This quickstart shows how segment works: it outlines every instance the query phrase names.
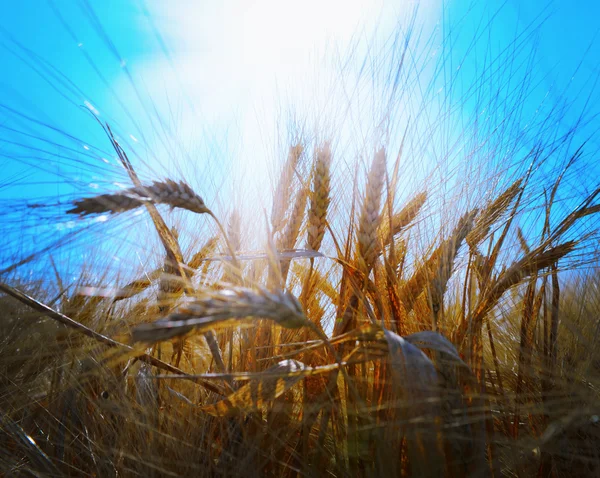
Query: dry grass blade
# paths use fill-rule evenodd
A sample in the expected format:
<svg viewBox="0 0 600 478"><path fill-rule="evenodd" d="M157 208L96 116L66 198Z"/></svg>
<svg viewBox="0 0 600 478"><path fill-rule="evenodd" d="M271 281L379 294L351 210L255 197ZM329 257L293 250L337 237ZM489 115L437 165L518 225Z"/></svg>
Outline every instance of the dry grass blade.
<svg viewBox="0 0 600 478"><path fill-rule="evenodd" d="M135 280L118 290L114 298L115 301L124 299L129 298L137 294L142 292L151 285L153 281L158 279L161 275L161 270L157 269L148 274L143 278Z"/></svg>
<svg viewBox="0 0 600 478"><path fill-rule="evenodd" d="M398 382L399 390L402 390L405 399L415 404L419 403L424 394L428 394L438 386L438 379L436 370L429 358L418 348L406 339L390 331L384 330L384 336L388 346L393 377Z"/></svg>
<svg viewBox="0 0 600 478"><path fill-rule="evenodd" d="M33 437L29 436L7 413L0 413L0 429L2 432L4 442L7 437L12 438L19 449L29 459L29 464L24 467L22 463L15 462L11 467L13 472L19 469L26 474L30 473L34 476L60 476L62 475L46 453L37 444ZM4 462L5 457L2 457L2 465L4 471L8 471L8 463ZM5 453L0 453L1 457Z"/></svg>
<svg viewBox="0 0 600 478"><path fill-rule="evenodd" d="M323 239L327 222L326 216L330 201L331 183L330 169L331 159L331 152L329 144L327 143L317 151L312 176L312 189L310 195L310 206L308 216L308 244L309 248L315 251L319 250Z"/></svg>
<svg viewBox="0 0 600 478"><path fill-rule="evenodd" d="M205 297L193 300L165 318L151 324L142 324L134 328L132 332L132 341L137 342L155 342L187 334L193 330L205 331L220 326L227 326L237 319L252 317L270 319L282 327L291 328L298 328L309 324L297 299L288 292L270 292L262 289L256 290L238 287L216 291Z"/></svg>
<svg viewBox="0 0 600 478"><path fill-rule="evenodd" d="M120 288L113 289L96 287L78 287L76 291L79 295L112 298L115 302L133 297L142 292L152 285L153 281L159 280L163 273L162 267L161 269L157 269L147 274L143 277L135 280Z"/></svg>
<svg viewBox="0 0 600 478"><path fill-rule="evenodd" d="M364 272L369 272L373 266L380 248L379 242L378 231L381 218L381 200L386 170L386 156L385 149L382 148L375 153L367 181L365 196L362 205L358 228L357 238L358 242L358 257L359 265Z"/></svg>
<svg viewBox="0 0 600 478"><path fill-rule="evenodd" d="M310 259L327 257L323 254L310 249L293 249L291 250L277 251L276 256L281 260L285 260L299 258L306 258ZM240 255L236 255L235 258L238 262L245 261L263 261L269 259L269 252L257 252L255 253ZM234 257L225 255L217 255L219 256L205 257L200 260L201 263L208 262L218 262L231 261Z"/></svg>
<svg viewBox="0 0 600 478"><path fill-rule="evenodd" d="M294 360L285 360L280 362L276 365L264 371L264 378L260 378L245 385L224 399L214 404L203 406L201 410L211 415L218 416L228 416L240 414L246 414L258 410L263 406L279 397L299 382L304 377L300 374L296 373L305 369L304 363Z"/></svg>

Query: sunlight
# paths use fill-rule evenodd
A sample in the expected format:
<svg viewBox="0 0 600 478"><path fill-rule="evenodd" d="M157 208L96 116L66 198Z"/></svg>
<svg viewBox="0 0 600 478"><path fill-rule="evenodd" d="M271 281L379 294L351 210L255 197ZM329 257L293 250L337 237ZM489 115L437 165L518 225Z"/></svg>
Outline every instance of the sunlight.
<svg viewBox="0 0 600 478"><path fill-rule="evenodd" d="M396 6L384 1L366 2L358 0L321 2L314 0L301 3L269 1L251 3L238 0L220 3L179 2L175 5L157 1L150 4L150 14L169 49L169 55L150 58L136 69L147 88L154 105L165 113L170 128L177 133L177 142L186 145L192 158L205 157L228 175L235 177L254 198L272 187L277 166L286 156L288 144L277 144L276 140L292 114L302 118L311 119L324 111L329 118L340 113L345 96L340 79L352 83L359 66L345 67L345 78L340 78L340 62L356 49L377 41L383 44L397 25L402 13L414 7L410 1ZM218 153L205 145L207 138L218 138ZM182 165L181 158L172 158L173 162L187 173L188 165ZM436 2L426 2L420 10L428 12Z"/></svg>

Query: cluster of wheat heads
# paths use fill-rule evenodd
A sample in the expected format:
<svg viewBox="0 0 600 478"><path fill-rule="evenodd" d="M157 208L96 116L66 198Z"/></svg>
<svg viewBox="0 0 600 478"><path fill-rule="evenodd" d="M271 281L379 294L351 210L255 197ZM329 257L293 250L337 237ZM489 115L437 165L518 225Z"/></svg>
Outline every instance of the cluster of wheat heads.
<svg viewBox="0 0 600 478"><path fill-rule="evenodd" d="M110 138L134 185L128 189L75 200L67 213L85 220L92 214L109 214L109 220L134 209L147 210L162 245L164 261L156 270L126 284L103 283L90 286L84 275L72 289L62 285L58 297L50 298L30 283L25 294L17 284L0 283L4 311L1 353L1 468L41 476L80 475L286 476L327 474L337 476L500 476L504 473L561 476L598 470L598 448L576 445L600 437L591 417L598 416L598 354L582 364L578 347L560 338L559 323L564 323L559 273L581 246L575 227L598 211L596 189L559 222L549 220L559 180L549 195L538 237L525 237L515 220L525 207L529 176L518 179L490 200L459 215L453 224L443 224L418 254L408 246L417 234L415 225L427 215L429 192L422 191L401 202L395 197L401 179L400 156L391 162L385 146L373 152L365 179L355 185L351 218L340 235L331 201L340 194L331 178L335 153L329 142L315 146L308 179L297 174L299 161L308 159L309 146L293 144L274 193L267 245L261 254L241 254L241 219L234 211L226 228L187 183L168 180L143 184L119 144ZM183 255L179 234L167 226L161 205L189 210L190 214L210 214L219 224L219 233L188 258ZM216 254L219 241L225 243L224 254Z"/></svg>

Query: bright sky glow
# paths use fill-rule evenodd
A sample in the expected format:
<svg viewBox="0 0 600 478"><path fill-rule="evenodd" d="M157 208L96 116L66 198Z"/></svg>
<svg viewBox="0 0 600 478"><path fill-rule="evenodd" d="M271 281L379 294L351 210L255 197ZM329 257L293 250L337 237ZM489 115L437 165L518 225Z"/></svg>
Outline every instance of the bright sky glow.
<svg viewBox="0 0 600 478"><path fill-rule="evenodd" d="M584 107L593 114L600 104L594 84L598 77L598 5L594 2L574 7L564 2L425 0L418 2L418 15L412 16L417 2L339 0L277 1L109 0L94 2L87 0L22 0L5 7L0 24L0 60L4 73L0 78L0 165L4 173L0 198L64 197L65 192L80 196L113 189L127 182L104 133L90 113L109 123L136 164L152 178L168 175L188 180L224 218L236 207L252 211L259 229L263 210L271 206L261 199L271 191L278 163L285 158L290 142L290 124L296 121L308 141L332 139L341 162L359 159L363 165L388 133L390 151L397 150L404 126L410 122L415 131L435 131L436 137L411 134L412 162L406 166L407 179L416 175L411 166L424 168L450 153L460 160L471 150L483 149L480 160L499 161L528 146L527 129L558 103L565 113L555 116L567 129ZM399 77L395 103L385 110L400 57L392 55L393 33L407 32L414 19L413 46L405 59L407 75ZM477 143L473 124L483 136L508 128L502 138L524 138L519 146L500 142L496 150ZM517 121L507 126L505 117L516 118L502 93L514 100L522 84L527 86ZM600 150L592 122L585 133L590 151ZM443 170L433 179L444 188ZM381 121L388 114L396 131ZM504 63L493 62L504 54Z"/></svg>
<svg viewBox="0 0 600 478"><path fill-rule="evenodd" d="M348 1L333 0L326 2L311 0L303 3L274 1L252 2L238 0L226 2L152 2L148 4L149 14L169 49L169 55L159 55L141 60L136 66L136 77L143 79L145 87L155 106L164 112L182 144L193 145L208 135L224 133L233 161L231 167L251 190L269 189L274 164L283 158L274 158L274 144L278 126L288 111L309 117L321 113L329 115L347 99L340 97L336 106L331 95L340 94L340 62L348 58L351 48L382 44L391 36L397 26L413 7L410 2ZM435 0L422 3L420 11L424 29L430 29L439 14ZM120 95L128 95L127 79L122 77L116 88ZM345 72L349 84L357 72L349 68ZM376 92L363 92L363 96L375 96Z"/></svg>

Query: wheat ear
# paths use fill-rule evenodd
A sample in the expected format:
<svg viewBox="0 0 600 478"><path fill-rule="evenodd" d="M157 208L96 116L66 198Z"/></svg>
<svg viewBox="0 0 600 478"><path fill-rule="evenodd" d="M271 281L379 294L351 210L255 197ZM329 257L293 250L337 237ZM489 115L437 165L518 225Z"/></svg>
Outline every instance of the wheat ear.
<svg viewBox="0 0 600 478"><path fill-rule="evenodd" d="M231 246L235 253L241 250L241 217L237 209L234 209L229 218L227 230L227 234L229 238Z"/></svg>
<svg viewBox="0 0 600 478"><path fill-rule="evenodd" d="M281 230L284 224L284 217L289 208L292 182L295 171L304 149L301 143L291 147L286 161L282 169L280 177L274 194L271 217L272 232L274 234Z"/></svg>
<svg viewBox="0 0 600 478"><path fill-rule="evenodd" d="M510 205L519 192L522 190L521 186L522 180L518 179L508 188L485 208L477 219L474 227L466 237L466 241L471 249L476 248L478 243L482 241L487 236L492 225L497 221Z"/></svg>
<svg viewBox="0 0 600 478"><path fill-rule="evenodd" d="M358 241L358 257L359 265L364 272L369 272L373 266L380 248L378 233L379 226L381 218L381 199L382 195L386 169L386 156L385 149L382 148L374 155L367 181L366 189L359 220L357 237Z"/></svg>
<svg viewBox="0 0 600 478"><path fill-rule="evenodd" d="M457 333L455 343L462 344L463 341L467 334L469 327L473 330L478 330L488 312L496 305L498 301L506 291L517 284L526 277L533 275L546 268L553 266L563 257L573 251L577 243L576 241L569 241L546 250L540 247L530 252L520 259L512 264L509 268L502 272L498 278L488 290L481 297L474 311L468 319L462 322L460 327Z"/></svg>
<svg viewBox="0 0 600 478"><path fill-rule="evenodd" d="M215 291L204 297L193 300L182 306L177 311L158 321L150 324L143 324L134 328L132 332L132 341L156 342L187 334L195 329L199 331L211 330L219 325L227 325L231 320L253 317L271 319L281 326L288 328L296 328L305 326L308 322L297 299L291 293L284 291L273 292L262 289L251 289L239 287Z"/></svg>
<svg viewBox="0 0 600 478"><path fill-rule="evenodd" d="M326 218L330 200L331 177L330 176L331 152L329 144L325 143L317 152L312 177L312 189L310 195L310 205L308 217L308 244L309 248L315 251L319 250L323 239L327 222Z"/></svg>
<svg viewBox="0 0 600 478"><path fill-rule="evenodd" d="M295 247L300 231L304 217L308 196L307 189L302 185L297 193L291 213L280 241L279 248L285 250L292 249ZM281 269L282 277L285 281L289 270L290 260L281 261Z"/></svg>
<svg viewBox="0 0 600 478"><path fill-rule="evenodd" d="M391 227L390 225L390 221L383 227L382 236L384 246L389 245L394 237L402 232L406 227L412 223L421 210L427 198L427 193L424 191L415 196L398 212L394 214L391 219Z"/></svg>
<svg viewBox="0 0 600 478"><path fill-rule="evenodd" d="M73 208L66 213L84 215L103 213L118 213L134 209L142 205L166 204L173 208L178 207L200 214L208 214L213 218L224 237L227 246L232 258L233 266L237 268L238 264L234 247L231 243L225 230L217 217L205 204L201 197L194 192L191 187L182 181L178 183L172 180L161 182L155 181L149 186L142 185L127 189L120 193L112 194L107 194L75 201ZM177 263L182 263L180 252L175 258Z"/></svg>
<svg viewBox="0 0 600 478"><path fill-rule="evenodd" d="M166 204L173 208L177 207L201 214L209 211L201 197L194 192L191 187L182 181L178 182L168 179L162 182L154 181L151 185L131 187L115 194L104 194L94 197L77 200L73 202L74 207L66 212L70 214L86 215L108 213L120 213L135 209L147 203L156 204Z"/></svg>
<svg viewBox="0 0 600 478"><path fill-rule="evenodd" d="M474 219L478 212L476 208L475 210L465 213L460 219L451 236L442 244L442 251L436 273L431 282L430 297L434 315L436 319L438 311L441 307L448 282L453 272L454 262L459 249L465 239L473 228Z"/></svg>

